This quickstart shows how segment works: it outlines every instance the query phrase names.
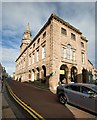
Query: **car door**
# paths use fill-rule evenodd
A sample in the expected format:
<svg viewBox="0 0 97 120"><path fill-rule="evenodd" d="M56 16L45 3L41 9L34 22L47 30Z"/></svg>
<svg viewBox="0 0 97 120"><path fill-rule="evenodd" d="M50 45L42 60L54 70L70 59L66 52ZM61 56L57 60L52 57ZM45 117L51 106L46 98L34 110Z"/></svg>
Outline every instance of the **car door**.
<svg viewBox="0 0 97 120"><path fill-rule="evenodd" d="M80 93L79 95L80 91L80 86L74 85L68 85L66 88L65 92L69 103L73 103L71 104L79 106L80 102Z"/></svg>
<svg viewBox="0 0 97 120"><path fill-rule="evenodd" d="M94 112L96 111L97 113L97 94L91 89L84 86L81 86L80 97L80 105L79 106L88 110ZM90 90L92 94L90 95ZM91 95L94 94L95 96Z"/></svg>

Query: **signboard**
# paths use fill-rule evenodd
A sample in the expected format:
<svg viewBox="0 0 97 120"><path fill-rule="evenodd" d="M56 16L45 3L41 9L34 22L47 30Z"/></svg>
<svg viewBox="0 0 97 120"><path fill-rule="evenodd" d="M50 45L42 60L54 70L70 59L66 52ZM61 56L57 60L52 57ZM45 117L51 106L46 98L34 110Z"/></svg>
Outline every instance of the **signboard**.
<svg viewBox="0 0 97 120"><path fill-rule="evenodd" d="M60 74L63 74L64 76L65 72L64 70L60 70Z"/></svg>
<svg viewBox="0 0 97 120"><path fill-rule="evenodd" d="M55 76L56 74L56 72L54 72L53 71L52 76Z"/></svg>

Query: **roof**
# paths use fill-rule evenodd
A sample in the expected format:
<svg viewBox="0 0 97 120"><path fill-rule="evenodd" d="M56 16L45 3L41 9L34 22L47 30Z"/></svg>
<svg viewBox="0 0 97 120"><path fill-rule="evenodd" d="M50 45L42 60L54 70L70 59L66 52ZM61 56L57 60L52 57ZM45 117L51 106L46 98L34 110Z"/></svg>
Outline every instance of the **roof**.
<svg viewBox="0 0 97 120"><path fill-rule="evenodd" d="M82 34L82 32L80 32L80 30L74 27L70 24L59 17L54 13L52 13L48 20L45 24L40 30L38 33L33 39L30 43L24 50L16 60L17 61L20 57L26 50L29 46L30 48L30 46L37 38L43 31L51 22L52 19L56 19L56 20L69 28L73 30L79 34Z"/></svg>
<svg viewBox="0 0 97 120"><path fill-rule="evenodd" d="M93 66L93 64L88 58L88 62Z"/></svg>
<svg viewBox="0 0 97 120"><path fill-rule="evenodd" d="M85 38L87 37L81 36L81 39L87 42L89 41Z"/></svg>
<svg viewBox="0 0 97 120"><path fill-rule="evenodd" d="M70 24L59 17L54 13L52 13L49 19L53 18L65 25L75 31L80 34L82 34L82 32L79 32L81 31Z"/></svg>

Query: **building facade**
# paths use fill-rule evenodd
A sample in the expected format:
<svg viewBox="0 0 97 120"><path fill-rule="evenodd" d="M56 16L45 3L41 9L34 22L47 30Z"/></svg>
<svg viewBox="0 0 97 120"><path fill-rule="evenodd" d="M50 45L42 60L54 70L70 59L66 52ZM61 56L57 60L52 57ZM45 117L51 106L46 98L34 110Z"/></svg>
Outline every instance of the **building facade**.
<svg viewBox="0 0 97 120"><path fill-rule="evenodd" d="M58 82L70 83L71 82L80 82L85 83L89 82L89 77L93 78L93 72L94 66L90 67L91 65L89 59L88 61L87 48L87 44L88 40L82 34L79 30L63 20L54 14L51 14L51 15L48 20L42 28L38 33L33 39L31 34L29 24L28 24L25 32L24 33L22 41L20 48L20 54L18 58L16 60L16 66L15 79L22 82L27 81L32 81L32 82L36 81L36 80L48 85L50 89L56 89Z"/></svg>
<svg viewBox="0 0 97 120"><path fill-rule="evenodd" d="M0 62L0 80L3 80L7 78L8 77L8 73L6 71L5 66L4 68Z"/></svg>

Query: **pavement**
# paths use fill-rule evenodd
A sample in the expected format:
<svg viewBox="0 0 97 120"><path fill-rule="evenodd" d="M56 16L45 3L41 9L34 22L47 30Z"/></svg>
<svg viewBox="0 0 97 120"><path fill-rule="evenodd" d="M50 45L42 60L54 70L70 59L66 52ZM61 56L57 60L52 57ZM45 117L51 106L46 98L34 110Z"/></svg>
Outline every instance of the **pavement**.
<svg viewBox="0 0 97 120"><path fill-rule="evenodd" d="M1 84L0 86L0 120L2 119L3 120L7 118L11 119L12 118L16 118L16 117L13 112L6 99L3 93L4 91L4 89L1 90Z"/></svg>
<svg viewBox="0 0 97 120"><path fill-rule="evenodd" d="M3 119L8 118L16 118L11 108L7 102L5 97L2 95L2 117Z"/></svg>
<svg viewBox="0 0 97 120"><path fill-rule="evenodd" d="M86 120L97 120L97 117L94 115L89 113L77 108L72 106L68 104L66 104L66 107L72 112L76 119L78 119L82 118Z"/></svg>

